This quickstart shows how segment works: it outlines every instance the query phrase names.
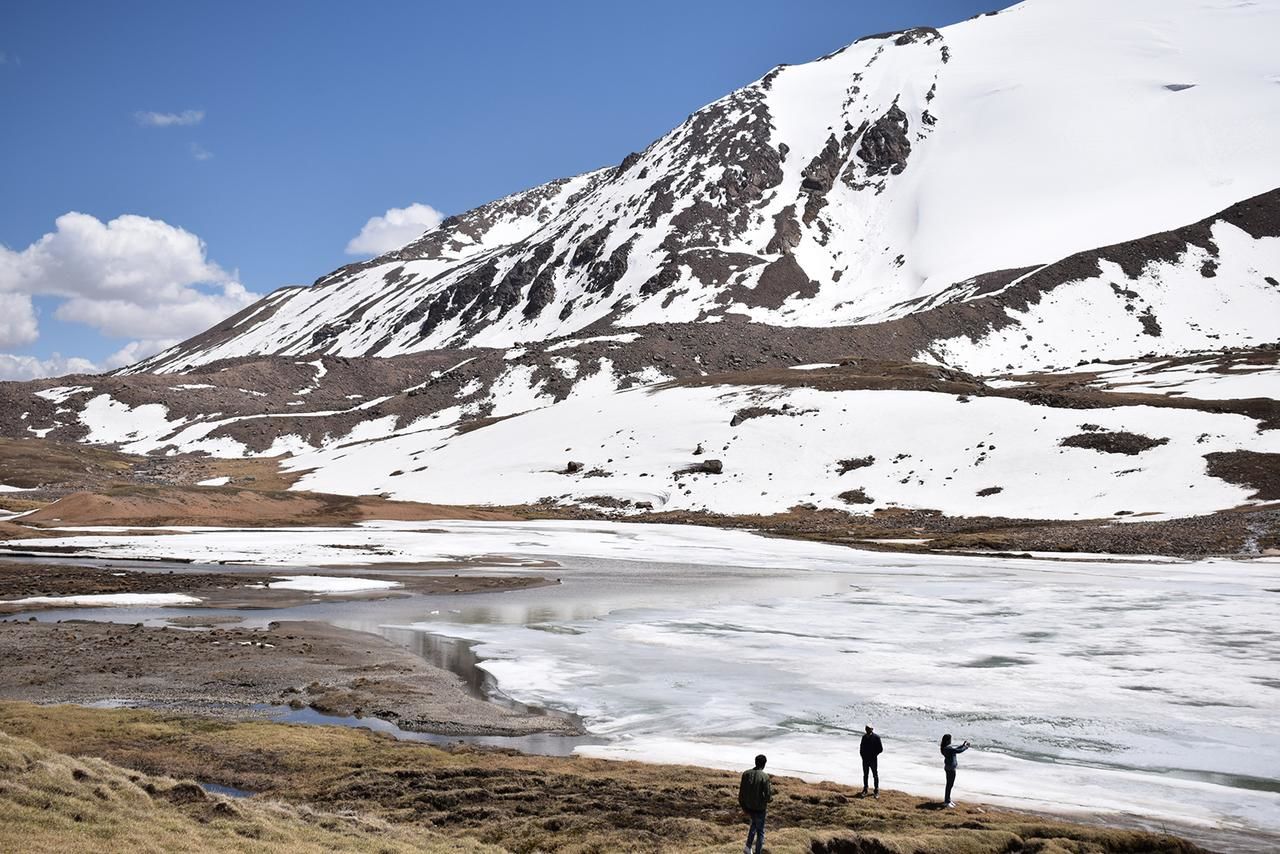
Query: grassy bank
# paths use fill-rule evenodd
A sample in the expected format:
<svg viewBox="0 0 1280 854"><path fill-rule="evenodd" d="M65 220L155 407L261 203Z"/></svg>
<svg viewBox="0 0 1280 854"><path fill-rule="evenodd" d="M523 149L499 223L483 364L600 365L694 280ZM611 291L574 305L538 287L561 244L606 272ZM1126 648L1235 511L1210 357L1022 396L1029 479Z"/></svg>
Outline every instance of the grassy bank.
<svg viewBox="0 0 1280 854"><path fill-rule="evenodd" d="M65 854L69 852L215 852L232 851L313 853L332 852L432 852L501 852L470 840L451 838L416 826L399 827L364 816L326 812L279 802L234 800L207 794L196 783L136 773L99 759L73 757L0 733L0 851L33 854Z"/></svg>
<svg viewBox="0 0 1280 854"><path fill-rule="evenodd" d="M559 852L665 851L702 852L738 850L746 827L735 807L737 775L703 768L529 756L504 751L448 750L401 742L361 730L213 720L142 711L49 707L0 702L0 731L31 743L6 739L0 765L0 832L38 842L21 850L75 850L79 841L92 839L94 850L148 850L139 840L181 837L188 825L200 830L198 850L381 850ZM769 850L818 854L964 854L1126 852L1199 852L1194 845L1169 836L1075 825L973 805L948 810L902 793L885 792L880 800L863 800L849 787L781 778L770 814ZM254 798L220 806L222 799L197 798L186 804L172 782L154 782L146 775L222 784L259 793ZM76 762L91 774L116 783L99 784L75 777Z"/></svg>

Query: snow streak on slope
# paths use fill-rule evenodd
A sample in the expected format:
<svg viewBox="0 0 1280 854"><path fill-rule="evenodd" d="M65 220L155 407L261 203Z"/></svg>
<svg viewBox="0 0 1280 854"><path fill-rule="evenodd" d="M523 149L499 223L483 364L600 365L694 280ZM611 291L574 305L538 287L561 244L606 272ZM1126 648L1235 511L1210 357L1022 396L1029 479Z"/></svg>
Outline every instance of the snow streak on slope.
<svg viewBox="0 0 1280 854"><path fill-rule="evenodd" d="M389 355L445 346L504 346L572 333L603 320L618 326L715 319L731 312L778 325L842 325L896 317L918 305L900 305L986 272L1043 264L1084 249L1170 229L1280 185L1280 161L1271 152L1280 118L1273 36L1280 28L1280 3L1221 0L1030 0L1003 12L948 27L871 37L816 62L779 69L695 113L679 127L619 165L527 191L448 220L420 240L387 256L336 271L311 288L280 291L214 330L144 363L143 369L174 370L224 357L267 352Z"/></svg>

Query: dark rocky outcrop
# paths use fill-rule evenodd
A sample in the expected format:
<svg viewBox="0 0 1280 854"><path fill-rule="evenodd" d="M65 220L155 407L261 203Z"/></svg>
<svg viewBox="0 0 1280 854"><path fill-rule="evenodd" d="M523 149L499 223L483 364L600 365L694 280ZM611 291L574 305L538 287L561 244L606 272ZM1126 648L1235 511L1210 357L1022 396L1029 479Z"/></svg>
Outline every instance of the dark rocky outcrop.
<svg viewBox="0 0 1280 854"><path fill-rule="evenodd" d="M870 176L890 174L899 174L904 171L911 151L911 143L908 135L909 123L906 114L894 103L887 112L878 119L862 134L857 155L866 165L866 173Z"/></svg>
<svg viewBox="0 0 1280 854"><path fill-rule="evenodd" d="M689 474L706 474L719 475L723 473L723 464L721 460L717 459L707 459L684 468L677 471L676 475Z"/></svg>
<svg viewBox="0 0 1280 854"><path fill-rule="evenodd" d="M751 289L742 288L734 292L745 304L766 308L780 308L786 300L794 296L810 298L818 293L818 285L810 279L793 255L787 254L781 258L768 264L762 271L755 287Z"/></svg>
<svg viewBox="0 0 1280 854"><path fill-rule="evenodd" d="M844 475L851 471L870 466L875 463L875 456L868 455L860 458L852 458L841 460L837 462L837 470L840 475Z"/></svg>
<svg viewBox="0 0 1280 854"><path fill-rule="evenodd" d="M1136 455L1149 449L1167 444L1169 440L1165 437L1157 439L1126 431L1117 431L1113 432L1097 430L1077 434L1063 439L1058 443L1064 447L1084 448L1111 454Z"/></svg>

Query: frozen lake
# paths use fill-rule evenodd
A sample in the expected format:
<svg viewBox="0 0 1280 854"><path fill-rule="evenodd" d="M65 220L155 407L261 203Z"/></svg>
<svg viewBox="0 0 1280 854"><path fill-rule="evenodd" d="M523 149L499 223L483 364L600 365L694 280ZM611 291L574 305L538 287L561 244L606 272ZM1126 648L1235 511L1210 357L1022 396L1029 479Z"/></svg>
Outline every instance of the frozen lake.
<svg viewBox="0 0 1280 854"><path fill-rule="evenodd" d="M945 731L976 747L962 757L956 798L1025 808L1137 817L1153 826L1189 822L1266 836L1280 833L1280 748L1273 723L1280 718L1280 564L1275 562L1097 563L881 554L701 529L569 523L380 525L365 528L274 532L274 549L254 544L261 532L197 532L157 538L96 536L81 543L102 556L138 554L325 563L329 545L350 561L443 560L482 554L556 559L562 568L529 570L563 579L559 586L502 593L307 606L283 612L242 612L257 619L312 618L383 633L438 659L460 651L436 640L440 635L467 640L503 693L517 701L576 713L606 742L578 748L591 755L738 767L763 750L778 773L860 783L856 740L866 722L883 735L882 785L940 799L942 774L936 742ZM476 663L466 655L447 662L464 671ZM380 553L366 557L351 547L376 544Z"/></svg>

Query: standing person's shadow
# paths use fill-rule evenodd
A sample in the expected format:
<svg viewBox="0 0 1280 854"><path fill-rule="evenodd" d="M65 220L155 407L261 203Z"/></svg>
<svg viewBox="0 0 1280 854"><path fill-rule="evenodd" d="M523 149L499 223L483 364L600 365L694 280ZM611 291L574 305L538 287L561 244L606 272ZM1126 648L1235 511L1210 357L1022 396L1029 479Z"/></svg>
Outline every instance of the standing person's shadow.
<svg viewBox="0 0 1280 854"><path fill-rule="evenodd" d="M942 810L946 808L946 802L924 802L917 805L916 809L927 810Z"/></svg>

